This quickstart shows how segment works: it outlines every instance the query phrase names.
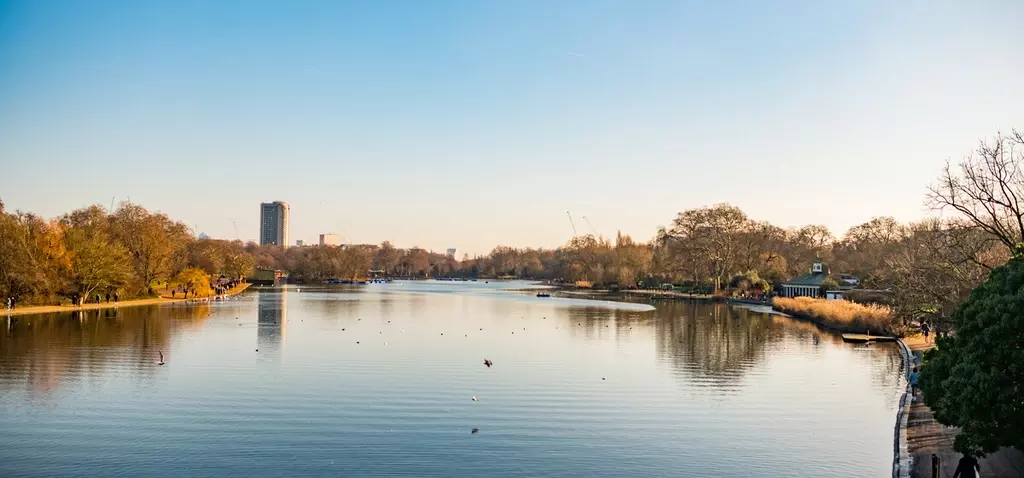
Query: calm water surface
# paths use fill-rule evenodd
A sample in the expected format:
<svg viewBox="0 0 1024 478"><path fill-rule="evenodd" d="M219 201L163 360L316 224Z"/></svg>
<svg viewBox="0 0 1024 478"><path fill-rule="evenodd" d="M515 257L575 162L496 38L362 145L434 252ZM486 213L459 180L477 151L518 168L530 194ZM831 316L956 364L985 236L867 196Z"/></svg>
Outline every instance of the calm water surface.
<svg viewBox="0 0 1024 478"><path fill-rule="evenodd" d="M891 473L893 428L902 383L900 354L893 345L854 346L806 324L741 308L674 302L651 305L551 298L500 289L524 284L420 282L341 288L311 287L253 290L224 303L194 306L183 305L9 318L0 332L0 476L647 476L768 477L791 476L887 476ZM157 366L159 350L165 353L167 365ZM481 363L486 356L495 363L489 370Z"/></svg>

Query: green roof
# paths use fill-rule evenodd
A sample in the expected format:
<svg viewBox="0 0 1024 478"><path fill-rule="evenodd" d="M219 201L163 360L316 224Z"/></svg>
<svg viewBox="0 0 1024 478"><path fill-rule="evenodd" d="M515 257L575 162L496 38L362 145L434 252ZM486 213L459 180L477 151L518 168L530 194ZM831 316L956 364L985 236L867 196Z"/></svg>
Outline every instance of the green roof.
<svg viewBox="0 0 1024 478"><path fill-rule="evenodd" d="M791 280L782 285L805 286L820 286L825 279L829 277L829 275L823 272L817 273L808 274L792 278Z"/></svg>

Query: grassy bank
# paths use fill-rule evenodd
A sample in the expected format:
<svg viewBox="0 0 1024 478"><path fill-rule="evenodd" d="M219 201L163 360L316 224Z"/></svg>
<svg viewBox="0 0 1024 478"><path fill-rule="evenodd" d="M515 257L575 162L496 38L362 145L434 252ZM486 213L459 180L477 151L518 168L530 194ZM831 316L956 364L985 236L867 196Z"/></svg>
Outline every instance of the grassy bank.
<svg viewBox="0 0 1024 478"><path fill-rule="evenodd" d="M31 306L19 307L11 311L0 309L0 317L5 316L13 316L35 314L65 312L69 311L132 307L135 306L158 305L176 302L182 302L207 299L210 298L191 298L187 299L181 298L172 299L165 297L159 297L157 298L145 298L121 301L120 302L88 303L81 306L74 306L70 305L64 306ZM237 294L247 289L251 285L248 283L243 283L229 290L225 295L232 295Z"/></svg>
<svg viewBox="0 0 1024 478"><path fill-rule="evenodd" d="M827 328L846 333L872 334L877 335L892 334L891 319L891 312L888 307L872 305L863 305L847 301L818 299L807 297L786 298L778 297L773 300L773 309L800 318L812 321Z"/></svg>

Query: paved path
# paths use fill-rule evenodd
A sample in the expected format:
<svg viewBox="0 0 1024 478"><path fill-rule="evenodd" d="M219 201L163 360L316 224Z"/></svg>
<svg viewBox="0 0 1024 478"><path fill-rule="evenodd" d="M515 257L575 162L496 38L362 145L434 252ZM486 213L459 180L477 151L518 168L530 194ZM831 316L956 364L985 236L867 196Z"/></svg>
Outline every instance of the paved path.
<svg viewBox="0 0 1024 478"><path fill-rule="evenodd" d="M12 311L0 310L0 316L12 316L34 314L63 312L81 310L86 310L129 307L151 305L156 305L195 300L194 298L186 299L173 299L161 297L159 298L153 298L129 300L116 303L89 303L78 307L72 306L35 306L17 307ZM245 282L228 291L226 295L233 295L241 292L248 288L251 284Z"/></svg>
<svg viewBox="0 0 1024 478"><path fill-rule="evenodd" d="M940 458L940 478L952 478L961 455L953 450L953 442L957 433L955 429L940 424L934 420L931 410L925 406L919 394L910 407L907 429L907 441L908 451L913 459L913 465L910 476L920 478L932 478L931 466L933 453ZM980 460L981 476L985 478L1002 477L1024 477L1024 453L1016 449L1004 448ZM928 344L918 338L911 338L905 341L914 353L915 363L920 364L922 351L931 348L933 344Z"/></svg>

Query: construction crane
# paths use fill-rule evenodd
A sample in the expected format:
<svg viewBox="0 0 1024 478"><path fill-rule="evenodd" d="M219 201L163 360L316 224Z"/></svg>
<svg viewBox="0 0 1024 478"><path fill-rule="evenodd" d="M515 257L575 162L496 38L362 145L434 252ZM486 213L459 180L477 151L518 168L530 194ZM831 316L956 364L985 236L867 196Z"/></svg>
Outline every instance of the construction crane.
<svg viewBox="0 0 1024 478"><path fill-rule="evenodd" d="M573 230L573 237L574 239L577 235L577 231L570 213L567 209L566 213L568 217Z"/></svg>
<svg viewBox="0 0 1024 478"><path fill-rule="evenodd" d="M586 222L590 228L595 238L597 238L598 234L594 227L592 225L589 220L586 216L583 216L583 218Z"/></svg>
<svg viewBox="0 0 1024 478"><path fill-rule="evenodd" d="M232 221L236 234L236 240L240 240L240 239L236 222L237 221L233 220Z"/></svg>

